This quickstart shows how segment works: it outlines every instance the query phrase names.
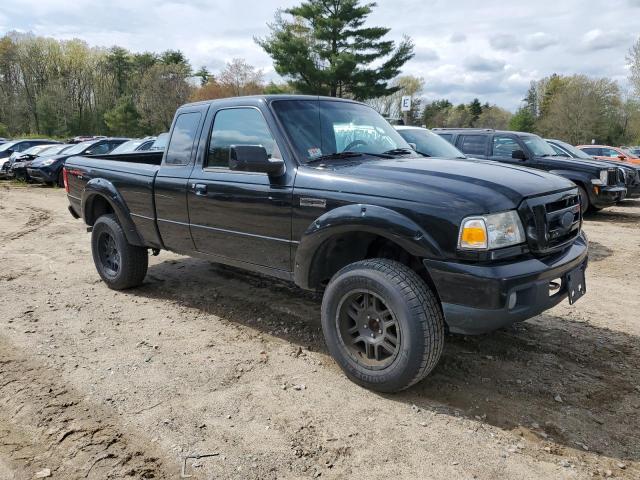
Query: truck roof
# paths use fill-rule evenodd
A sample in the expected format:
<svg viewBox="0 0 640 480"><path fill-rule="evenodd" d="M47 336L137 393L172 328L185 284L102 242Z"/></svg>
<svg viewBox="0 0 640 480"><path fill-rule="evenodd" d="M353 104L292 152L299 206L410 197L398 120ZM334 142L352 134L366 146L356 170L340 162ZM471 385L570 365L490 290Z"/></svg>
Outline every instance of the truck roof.
<svg viewBox="0 0 640 480"><path fill-rule="evenodd" d="M453 127L439 127L430 129L435 132L440 132L463 133L493 133L514 134L520 136L528 136L533 135L537 136L537 134L529 132L514 131L506 130L497 130L489 128L475 128Z"/></svg>
<svg viewBox="0 0 640 480"><path fill-rule="evenodd" d="M203 105L217 103L242 103L248 100L259 100L269 103L275 100L319 100L338 101L354 103L362 103L355 100L343 98L335 97L311 95L285 94L270 94L268 95L254 95L222 98L218 99L206 100L185 104L180 107L181 108L197 105Z"/></svg>

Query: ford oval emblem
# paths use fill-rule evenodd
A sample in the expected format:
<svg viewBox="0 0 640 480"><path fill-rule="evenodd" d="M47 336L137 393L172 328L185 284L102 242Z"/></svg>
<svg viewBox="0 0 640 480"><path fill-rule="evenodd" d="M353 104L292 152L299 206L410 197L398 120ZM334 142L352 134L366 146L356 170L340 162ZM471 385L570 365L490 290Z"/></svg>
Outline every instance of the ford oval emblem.
<svg viewBox="0 0 640 480"><path fill-rule="evenodd" d="M567 229L571 226L573 222L574 216L572 212L567 212L562 215L562 216L560 220L561 225L566 229Z"/></svg>

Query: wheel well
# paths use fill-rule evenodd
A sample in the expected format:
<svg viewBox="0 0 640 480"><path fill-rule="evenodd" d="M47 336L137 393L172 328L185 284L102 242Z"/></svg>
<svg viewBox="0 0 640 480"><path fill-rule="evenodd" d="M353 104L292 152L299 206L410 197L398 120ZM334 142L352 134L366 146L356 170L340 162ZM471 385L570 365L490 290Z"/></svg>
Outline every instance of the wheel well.
<svg viewBox="0 0 640 480"><path fill-rule="evenodd" d="M424 266L420 258L413 255L396 243L386 238L376 234L367 232L349 232L335 235L326 240L318 249L315 254L309 272L309 287L321 289L326 286L335 273L347 265L362 260L370 258L383 258L397 261L411 268L436 292L434 284L428 272Z"/></svg>
<svg viewBox="0 0 640 480"><path fill-rule="evenodd" d="M101 195L96 195L91 198L91 201L87 208L85 212L85 222L90 226L94 224L97 219L101 216L114 213L114 210L110 203Z"/></svg>

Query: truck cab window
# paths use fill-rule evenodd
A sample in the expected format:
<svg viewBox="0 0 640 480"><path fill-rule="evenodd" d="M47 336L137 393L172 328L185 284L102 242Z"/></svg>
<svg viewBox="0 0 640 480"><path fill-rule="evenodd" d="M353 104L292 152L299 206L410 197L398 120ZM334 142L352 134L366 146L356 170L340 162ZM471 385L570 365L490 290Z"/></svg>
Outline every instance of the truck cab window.
<svg viewBox="0 0 640 480"><path fill-rule="evenodd" d="M492 155L495 156L511 158L514 151L523 149L519 145L516 140L509 136L495 135L493 139L493 151Z"/></svg>
<svg viewBox="0 0 640 480"><path fill-rule="evenodd" d="M180 114L176 120L174 126L167 152L165 162L168 165L186 165L190 162L193 146L200 120L201 113L197 112Z"/></svg>
<svg viewBox="0 0 640 480"><path fill-rule="evenodd" d="M269 130L266 122L260 111L254 108L233 108L220 110L215 117L205 167L228 167L230 149L231 145L259 145L265 148L269 157L282 158L275 141Z"/></svg>

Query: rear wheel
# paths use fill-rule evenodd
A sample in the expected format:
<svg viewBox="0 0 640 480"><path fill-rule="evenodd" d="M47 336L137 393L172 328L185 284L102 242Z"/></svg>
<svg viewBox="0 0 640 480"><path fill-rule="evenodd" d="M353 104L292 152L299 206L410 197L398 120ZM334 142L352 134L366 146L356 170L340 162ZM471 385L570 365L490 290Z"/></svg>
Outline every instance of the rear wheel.
<svg viewBox="0 0 640 480"><path fill-rule="evenodd" d="M322 326L326 341L331 354L351 380L367 388L383 392L393 392L405 389L421 380L430 373L439 360L444 345L444 323L440 307L434 294L414 271L399 262L383 259L372 259L354 263L342 269L333 277L324 294L322 306Z"/></svg>
<svg viewBox="0 0 640 480"><path fill-rule="evenodd" d="M148 266L148 254L147 249L129 244L122 228L114 215L105 215L98 218L93 227L91 240L93 260L100 277L111 289L120 290L138 286L143 282Z"/></svg>

